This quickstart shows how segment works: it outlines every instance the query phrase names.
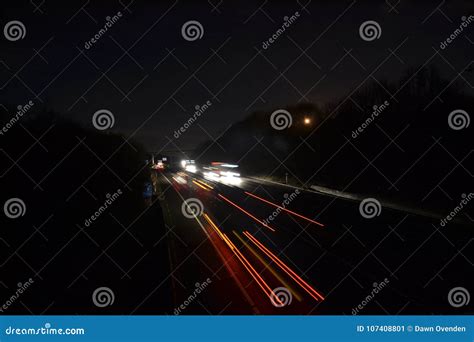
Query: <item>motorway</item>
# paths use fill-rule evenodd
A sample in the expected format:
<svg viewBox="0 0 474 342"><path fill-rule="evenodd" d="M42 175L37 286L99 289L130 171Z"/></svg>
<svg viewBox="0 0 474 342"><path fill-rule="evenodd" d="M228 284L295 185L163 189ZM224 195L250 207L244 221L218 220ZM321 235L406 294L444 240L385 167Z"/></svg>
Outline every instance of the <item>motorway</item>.
<svg viewBox="0 0 474 342"><path fill-rule="evenodd" d="M456 313L446 300L447 291L462 280L463 267L468 273L471 266L463 259L464 253L455 253L468 243L471 234L465 227L452 225L449 231L443 231L436 226L440 221L382 207L379 215L369 219L362 216L359 210L360 202L337 198L291 187L243 177L240 185L228 185L207 180L196 174L177 171L166 171L153 174L168 233L168 251L172 274L172 292L175 314L403 314ZM451 272L451 266L457 270L448 280L442 277L443 272ZM209 280L209 284L204 289L201 285Z"/></svg>

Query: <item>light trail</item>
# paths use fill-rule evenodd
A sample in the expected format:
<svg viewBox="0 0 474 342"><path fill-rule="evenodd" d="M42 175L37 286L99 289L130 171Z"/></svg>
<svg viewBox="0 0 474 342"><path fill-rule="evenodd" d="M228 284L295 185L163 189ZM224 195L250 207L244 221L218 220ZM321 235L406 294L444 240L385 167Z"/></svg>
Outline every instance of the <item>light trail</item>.
<svg viewBox="0 0 474 342"><path fill-rule="evenodd" d="M285 208L269 201L260 197L249 192L245 191L246 194L252 197L271 205L280 209L288 213L296 216L303 219L320 226L324 228L324 224L321 223L308 218L304 216Z"/></svg>
<svg viewBox="0 0 474 342"><path fill-rule="evenodd" d="M282 269L317 301L324 300L324 297L307 283L300 277L289 267L268 249L259 241L254 237L247 231L244 231L244 235L248 237L250 240Z"/></svg>
<svg viewBox="0 0 474 342"><path fill-rule="evenodd" d="M243 265L254 279L260 287L271 300L273 296L273 291L263 279L255 269L245 257L230 240L217 226L210 218L205 212L203 215L208 222L209 222L212 227L224 241L237 257L238 259Z"/></svg>
<svg viewBox="0 0 474 342"><path fill-rule="evenodd" d="M173 176L172 178L176 183L181 184L186 184L186 182L181 176L175 177Z"/></svg>
<svg viewBox="0 0 474 342"><path fill-rule="evenodd" d="M236 204L222 195L220 194L217 195L232 205L240 210L260 224L272 231L275 232L275 229L271 227L264 222L260 220L247 211Z"/></svg>
<svg viewBox="0 0 474 342"><path fill-rule="evenodd" d="M248 244L248 242L243 239L236 231L233 231L233 233L242 243L267 269L274 275L276 279L282 283L292 294L297 300L301 302L302 298L301 297L292 287L291 285L286 282L270 264L264 260L254 248Z"/></svg>
<svg viewBox="0 0 474 342"><path fill-rule="evenodd" d="M253 309L255 314L259 314L260 313L251 297L248 293L236 274L232 268L228 264L227 259L217 247L213 240L211 238L211 242L218 254L231 276L234 280L242 293ZM181 194L175 187L173 183L165 176L167 175L162 174L165 180L172 186L176 193L181 199L184 203L185 199ZM195 216L194 218L198 224L205 235L209 238L210 236L205 226L201 222L198 217Z"/></svg>
<svg viewBox="0 0 474 342"><path fill-rule="evenodd" d="M269 298L271 300L275 300L279 302L282 306L284 305L278 297L273 294L273 291L265 281L250 263L245 257L230 240L224 233L224 240L231 249L234 252L238 259L240 261L260 287Z"/></svg>
<svg viewBox="0 0 474 342"><path fill-rule="evenodd" d="M254 279L257 283L267 295L270 298L272 298L272 290L255 269L245 257L230 240L217 226L210 218L205 212L203 215L208 222L209 222L212 227L225 242L229 247L236 255L238 259L244 266Z"/></svg>
<svg viewBox="0 0 474 342"><path fill-rule="evenodd" d="M223 234L219 228L217 226L210 218L205 212L203 215L208 222L211 226L218 234L222 240L225 240Z"/></svg>
<svg viewBox="0 0 474 342"><path fill-rule="evenodd" d="M194 180L192 180L193 183L199 187L207 191L210 191L210 189L202 185Z"/></svg>
<svg viewBox="0 0 474 342"><path fill-rule="evenodd" d="M214 187L205 182L202 181L198 179L195 179L195 181L202 185L211 189L214 189Z"/></svg>

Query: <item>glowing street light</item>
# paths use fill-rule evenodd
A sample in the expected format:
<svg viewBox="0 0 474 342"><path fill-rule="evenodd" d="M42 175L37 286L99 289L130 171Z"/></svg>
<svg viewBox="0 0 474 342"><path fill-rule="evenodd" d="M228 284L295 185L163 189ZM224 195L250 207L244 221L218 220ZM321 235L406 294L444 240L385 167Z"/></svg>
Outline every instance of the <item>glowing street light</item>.
<svg viewBox="0 0 474 342"><path fill-rule="evenodd" d="M311 123L311 119L309 117L305 117L304 119L304 123L305 125L309 125Z"/></svg>

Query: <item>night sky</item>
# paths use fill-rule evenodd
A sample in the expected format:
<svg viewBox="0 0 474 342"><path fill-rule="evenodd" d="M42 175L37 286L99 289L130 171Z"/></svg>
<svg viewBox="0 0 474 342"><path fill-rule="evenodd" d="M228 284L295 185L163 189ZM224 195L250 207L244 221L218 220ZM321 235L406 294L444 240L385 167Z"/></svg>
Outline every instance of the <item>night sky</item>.
<svg viewBox="0 0 474 342"><path fill-rule="evenodd" d="M0 102L4 107L13 108L33 100L36 110L46 108L90 126L93 114L100 109L110 110L116 119L113 130L135 138L150 150L171 149L191 149L207 140L217 138L231 125L257 110L270 110L301 102L312 102L321 106L346 96L364 80L378 81L399 79L408 69L426 64L438 67L450 80L469 65L474 39L472 25L443 51L439 45L462 23L462 17L473 13L474 4L470 1L402 1L328 1L182 1L170 2L136 1L103 1L94 3L86 1L21 1L4 2L0 16L2 27L11 20L20 20L27 30L24 39L10 42L2 36L0 78L2 84ZM202 105L209 100L213 105L177 140L172 134L193 115L195 105ZM361 40L358 27L367 20L377 21L381 27L381 38L369 42ZM202 38L194 41L184 40L181 31L183 24L191 20L199 21L203 28ZM87 50L84 45L106 24L106 17L121 11L122 17ZM283 25L285 16L291 16L299 12L299 16L267 50L261 46ZM473 85L472 73L466 73L463 80Z"/></svg>
<svg viewBox="0 0 474 342"><path fill-rule="evenodd" d="M473 185L472 111L474 96L474 1L356 0L237 1L3 0L0 12L0 171L3 210L0 235L1 289L7 304L24 280L34 279L35 285L14 304L8 314L173 314L207 278L213 283L183 314L352 314L383 281L390 285L360 314L472 314L468 299L456 306L453 293L468 293L473 287L472 269ZM296 287L294 305L282 311L272 302L273 293L282 287L291 294ZM96 304L96 291L106 288L117 300L106 307ZM182 167L181 159L195 159L189 167ZM99 117L112 119L103 128Z"/></svg>

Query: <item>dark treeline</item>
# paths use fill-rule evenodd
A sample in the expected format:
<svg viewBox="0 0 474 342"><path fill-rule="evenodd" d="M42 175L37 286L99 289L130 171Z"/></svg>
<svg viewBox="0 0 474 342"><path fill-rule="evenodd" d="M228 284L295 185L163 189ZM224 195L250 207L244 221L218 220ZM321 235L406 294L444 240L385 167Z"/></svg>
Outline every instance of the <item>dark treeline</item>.
<svg viewBox="0 0 474 342"><path fill-rule="evenodd" d="M448 117L452 110L473 108L474 98L463 90L463 84L443 79L435 68L409 69L405 76L395 82L367 81L352 94L322 108L312 104L298 104L284 108L291 113L293 124L286 130L274 130L270 124L270 116L277 108L251 114L248 118L232 127L218 142L225 150L210 142L200 147L196 153L203 162L212 159L223 159L238 162L246 174L283 180L287 172L291 183L304 186L319 185L354 193L376 195L428 208L449 208L452 204L448 197L453 197L453 204L464 193L470 192L469 183L472 179L468 172L456 163L467 156L471 149L468 143L472 136L472 127L461 130L453 130L448 124ZM306 116L312 119L310 126L303 123ZM454 171L437 187L438 183L455 167Z"/></svg>
<svg viewBox="0 0 474 342"><path fill-rule="evenodd" d="M14 219L1 215L0 261L1 265L0 290L1 298L11 298L17 289L17 284L33 279L34 283L5 312L10 314L31 312L35 314L82 313L131 313L135 308L137 313L159 312L165 312L170 297L165 283L161 291L137 308L146 295L169 274L164 245L155 243L165 234L161 210L156 202L148 211L142 196L143 185L149 178L149 171L145 164L146 155L141 147L133 141L127 142L121 135L106 133L74 123L56 114L33 108L17 121L0 137L1 193L2 206L8 199L19 198L26 204L24 215ZM102 309L94 305L91 294L99 287L109 287L115 295L114 305ZM9 121L16 111L4 111L1 118L2 125Z"/></svg>

